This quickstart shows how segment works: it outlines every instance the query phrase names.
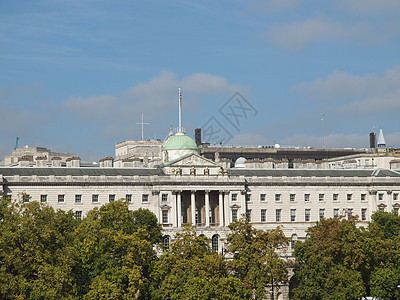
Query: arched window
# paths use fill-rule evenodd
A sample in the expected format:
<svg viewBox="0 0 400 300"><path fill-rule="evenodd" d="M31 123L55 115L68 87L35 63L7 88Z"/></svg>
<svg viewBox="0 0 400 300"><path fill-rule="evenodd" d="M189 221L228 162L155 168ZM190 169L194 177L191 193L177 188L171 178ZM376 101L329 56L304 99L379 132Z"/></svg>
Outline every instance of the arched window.
<svg viewBox="0 0 400 300"><path fill-rule="evenodd" d="M170 244L170 236L167 235L163 237L163 243L164 251L169 250Z"/></svg>
<svg viewBox="0 0 400 300"><path fill-rule="evenodd" d="M294 249L294 246L297 240L297 235L296 234L292 234L291 239L291 249Z"/></svg>
<svg viewBox="0 0 400 300"><path fill-rule="evenodd" d="M212 236L212 250L216 252L218 252L219 248L219 236L216 234Z"/></svg>

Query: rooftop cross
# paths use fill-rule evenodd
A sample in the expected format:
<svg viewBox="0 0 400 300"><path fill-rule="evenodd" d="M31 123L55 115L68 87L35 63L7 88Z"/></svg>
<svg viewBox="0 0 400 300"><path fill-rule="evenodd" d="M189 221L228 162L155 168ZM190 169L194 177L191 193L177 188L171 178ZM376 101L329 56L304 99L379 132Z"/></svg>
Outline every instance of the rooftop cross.
<svg viewBox="0 0 400 300"><path fill-rule="evenodd" d="M141 140L144 140L144 125L148 125L151 123L144 123L143 112L142 115L142 119L140 123L136 123L137 125L141 125Z"/></svg>

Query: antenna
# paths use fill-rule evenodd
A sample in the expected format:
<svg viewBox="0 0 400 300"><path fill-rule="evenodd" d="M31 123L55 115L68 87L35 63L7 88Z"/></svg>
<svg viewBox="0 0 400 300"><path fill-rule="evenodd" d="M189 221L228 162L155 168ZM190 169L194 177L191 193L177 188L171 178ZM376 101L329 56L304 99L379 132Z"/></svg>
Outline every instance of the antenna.
<svg viewBox="0 0 400 300"><path fill-rule="evenodd" d="M325 137L324 122L324 116L325 116L322 112L321 114L321 119L322 135L322 148L325 148Z"/></svg>
<svg viewBox="0 0 400 300"><path fill-rule="evenodd" d="M148 125L151 123L144 123L143 114L142 112L142 119L141 123L136 123L137 125L141 125L141 140L144 140L144 125Z"/></svg>

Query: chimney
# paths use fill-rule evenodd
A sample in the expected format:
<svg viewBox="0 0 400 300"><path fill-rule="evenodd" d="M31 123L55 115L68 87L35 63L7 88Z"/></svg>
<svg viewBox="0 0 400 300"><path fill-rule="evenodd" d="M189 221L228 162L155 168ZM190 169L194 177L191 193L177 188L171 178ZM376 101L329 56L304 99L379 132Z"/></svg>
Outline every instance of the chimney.
<svg viewBox="0 0 400 300"><path fill-rule="evenodd" d="M371 132L369 136L370 136L370 149L375 149L376 147L376 134L375 132Z"/></svg>
<svg viewBox="0 0 400 300"><path fill-rule="evenodd" d="M199 146L200 146L202 142L201 139L201 128L196 128L195 131L195 141L198 147Z"/></svg>

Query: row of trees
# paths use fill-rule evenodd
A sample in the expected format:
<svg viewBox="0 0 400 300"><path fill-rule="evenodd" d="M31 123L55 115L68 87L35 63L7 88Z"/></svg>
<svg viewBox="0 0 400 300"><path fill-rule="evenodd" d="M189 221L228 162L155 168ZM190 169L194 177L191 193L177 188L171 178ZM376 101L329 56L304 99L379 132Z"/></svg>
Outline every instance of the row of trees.
<svg viewBox="0 0 400 300"><path fill-rule="evenodd" d="M392 213L378 212L372 216L372 221L367 228L358 227L355 218L324 219L308 229L309 238L305 241L296 243L294 251L295 263L291 264L282 258L287 246L287 240L280 228L268 231L256 230L245 218L232 223L227 239L228 248L224 255L213 251L207 238L197 234L193 228L187 227L177 234L169 250L157 255L157 251L161 251L162 230L154 214L144 209L129 211L127 202L119 200L94 209L82 220L77 220L72 212L56 211L48 205L36 202L20 203L0 198L0 299L269 299L269 285L288 281L288 267L294 269L292 299L359 299L367 295L385 299L396 299L397 294L396 287L400 282L400 217Z"/></svg>
<svg viewBox="0 0 400 300"><path fill-rule="evenodd" d="M177 234L169 250L158 256L156 252L161 249L162 231L154 214L144 209L129 211L127 201L119 200L91 210L83 220L77 220L72 212L56 211L48 205L36 202L18 203L2 198L0 202L0 299L264 299L268 291L264 288L273 281L287 281L287 267L275 250L287 247L287 241L280 229L269 231L256 230L244 219L231 224L228 238L229 248L225 254L233 259L228 259L211 249L209 240L205 237L197 234L193 228L187 227Z"/></svg>

